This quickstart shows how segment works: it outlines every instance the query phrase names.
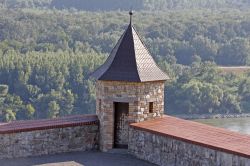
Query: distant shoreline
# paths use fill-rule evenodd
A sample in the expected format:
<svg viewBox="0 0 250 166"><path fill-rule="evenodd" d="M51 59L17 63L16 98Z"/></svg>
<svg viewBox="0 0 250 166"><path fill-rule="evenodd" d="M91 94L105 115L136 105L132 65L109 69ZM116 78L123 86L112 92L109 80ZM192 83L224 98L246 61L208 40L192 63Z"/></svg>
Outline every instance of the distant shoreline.
<svg viewBox="0 0 250 166"><path fill-rule="evenodd" d="M217 119L232 118L245 118L250 117L250 113L243 113L241 114L197 114L189 115L181 114L171 115L169 116L173 116L183 119L191 120L194 119Z"/></svg>

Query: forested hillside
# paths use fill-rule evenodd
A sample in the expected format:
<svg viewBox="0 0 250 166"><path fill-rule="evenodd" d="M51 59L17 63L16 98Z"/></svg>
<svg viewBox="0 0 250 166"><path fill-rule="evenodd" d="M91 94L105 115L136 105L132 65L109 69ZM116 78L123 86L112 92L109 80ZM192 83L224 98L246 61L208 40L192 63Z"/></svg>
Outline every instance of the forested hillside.
<svg viewBox="0 0 250 166"><path fill-rule="evenodd" d="M182 9L205 8L209 8L213 9L224 8L245 8L250 5L250 2L247 0L128 0L130 1L124 0L67 0L1 0L7 7L24 8L22 7L37 8L35 7L42 8L52 8L54 7L58 9L67 9L74 8L79 10L98 11L124 10L128 10L132 8L135 10L153 10L151 11L159 10L163 11L175 9Z"/></svg>
<svg viewBox="0 0 250 166"><path fill-rule="evenodd" d="M132 8L136 10L153 10L151 11L159 10L164 11L171 9L181 9L204 8L210 8L217 9L215 8L236 7L246 7L246 5L250 5L250 2L243 0L236 0L238 1L230 0L187 0L133 0L129 0L131 1L123 0L107 0L103 1L95 0L88 1L90 0L52 0L51 6L61 9L66 8L75 8L81 10L88 10L92 11L105 10L128 10Z"/></svg>
<svg viewBox="0 0 250 166"><path fill-rule="evenodd" d="M108 12L80 12L73 9L67 10L24 8L16 9L2 7L0 11L0 113L1 121L7 121L24 119L51 118L73 114L95 113L95 90L93 80L89 79L89 74L103 62L128 24L129 19L127 12L116 11ZM166 109L169 114L189 114L196 113L200 114L213 113L242 113L250 112L250 73L234 75L218 72L216 65L250 65L250 12L246 10L230 9L216 10L195 9L191 10L182 10L163 12L136 12L133 20L136 27L157 62L173 79L166 84Z"/></svg>
<svg viewBox="0 0 250 166"><path fill-rule="evenodd" d="M242 11L230 9L221 11L201 10L193 10L155 13L147 12L136 13L134 20L135 25L137 29L143 37L150 50L156 59L166 60L167 62L189 65L194 61L212 61L219 65L250 65L250 11ZM104 54L108 54L114 46L120 36L127 26L129 20L127 12L79 12L43 10L0 10L0 28L0 50L4 53L11 49L24 54L31 51L38 51L43 52L50 51L55 52L59 50L68 50L84 52L94 52Z"/></svg>

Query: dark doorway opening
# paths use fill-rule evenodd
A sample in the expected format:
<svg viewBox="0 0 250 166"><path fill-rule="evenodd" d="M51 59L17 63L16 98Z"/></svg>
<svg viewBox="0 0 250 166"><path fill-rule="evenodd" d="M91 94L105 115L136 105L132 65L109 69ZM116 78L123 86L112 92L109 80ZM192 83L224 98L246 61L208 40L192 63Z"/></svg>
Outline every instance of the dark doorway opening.
<svg viewBox="0 0 250 166"><path fill-rule="evenodd" d="M129 130L128 117L129 107L129 103L115 102L114 105L115 120L114 123L114 148L128 148L128 134Z"/></svg>

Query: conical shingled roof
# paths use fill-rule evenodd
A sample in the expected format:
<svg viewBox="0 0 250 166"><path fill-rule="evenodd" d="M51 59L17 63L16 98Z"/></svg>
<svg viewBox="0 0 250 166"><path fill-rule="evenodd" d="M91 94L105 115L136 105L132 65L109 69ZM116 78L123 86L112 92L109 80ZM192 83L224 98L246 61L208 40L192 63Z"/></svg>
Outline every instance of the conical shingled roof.
<svg viewBox="0 0 250 166"><path fill-rule="evenodd" d="M119 40L115 47L112 51L110 55L104 64L91 75L98 80L111 81L116 81L139 82L144 82L155 81L168 80L169 78L157 65L147 49L140 38L138 34L133 26L130 21L130 23L126 30Z"/></svg>

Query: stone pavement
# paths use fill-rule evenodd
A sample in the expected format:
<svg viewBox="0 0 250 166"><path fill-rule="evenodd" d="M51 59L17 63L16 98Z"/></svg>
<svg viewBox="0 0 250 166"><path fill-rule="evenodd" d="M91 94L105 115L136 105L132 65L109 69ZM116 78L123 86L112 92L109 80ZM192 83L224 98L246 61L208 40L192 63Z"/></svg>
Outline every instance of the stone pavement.
<svg viewBox="0 0 250 166"><path fill-rule="evenodd" d="M24 158L12 159L8 159L0 160L0 165L3 166L154 166L156 165L134 158L133 156L126 154L103 153L102 153L97 151L98 152L77 152L60 154L56 155L52 155L36 157Z"/></svg>

